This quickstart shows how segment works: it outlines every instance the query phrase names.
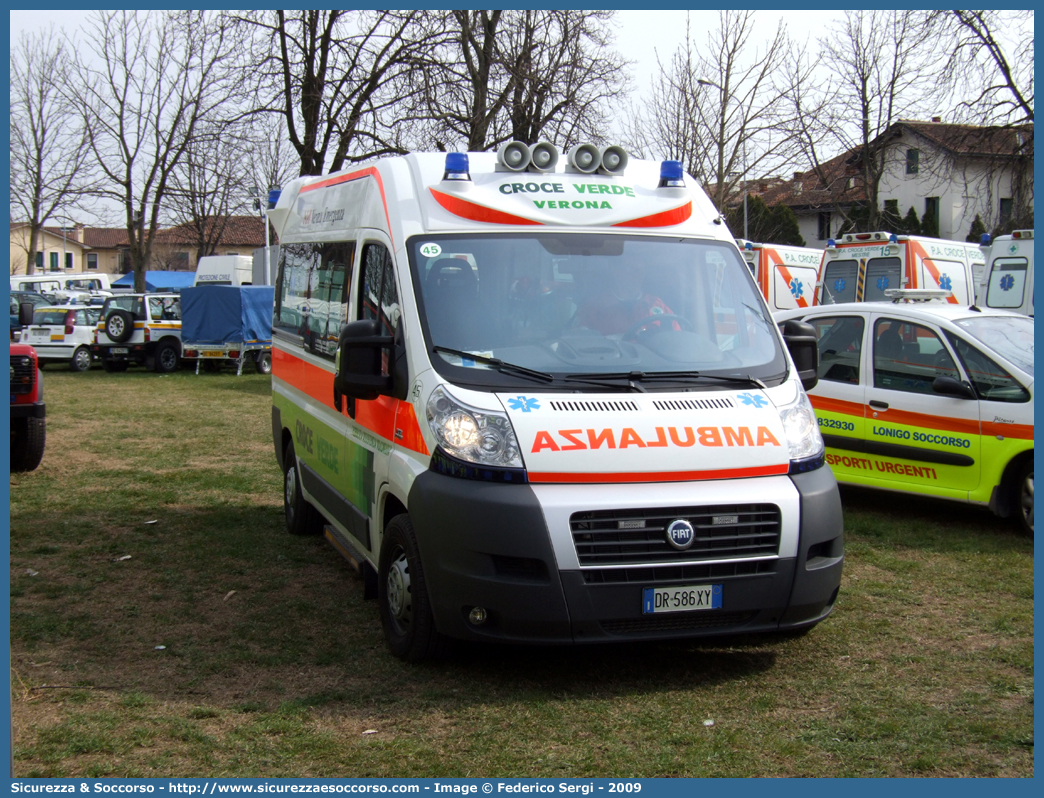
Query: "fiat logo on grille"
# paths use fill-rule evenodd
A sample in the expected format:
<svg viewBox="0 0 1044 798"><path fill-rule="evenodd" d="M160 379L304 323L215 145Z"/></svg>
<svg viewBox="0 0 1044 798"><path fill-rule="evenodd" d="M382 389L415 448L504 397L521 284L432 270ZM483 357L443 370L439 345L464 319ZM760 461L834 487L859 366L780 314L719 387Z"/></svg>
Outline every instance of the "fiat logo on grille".
<svg viewBox="0 0 1044 798"><path fill-rule="evenodd" d="M683 519L673 520L668 526L666 535L668 543L675 548L679 550L684 550L689 548L693 543L695 539L695 530L691 523Z"/></svg>

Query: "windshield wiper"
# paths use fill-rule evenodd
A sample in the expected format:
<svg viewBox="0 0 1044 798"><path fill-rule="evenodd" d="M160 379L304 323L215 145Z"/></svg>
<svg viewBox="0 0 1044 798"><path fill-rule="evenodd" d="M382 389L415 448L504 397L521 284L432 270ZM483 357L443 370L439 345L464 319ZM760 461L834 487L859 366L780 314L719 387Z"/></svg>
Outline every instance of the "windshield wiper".
<svg viewBox="0 0 1044 798"><path fill-rule="evenodd" d="M499 372L517 375L544 382L553 382L555 378L552 374L535 370L522 366L503 361L499 359L456 349L436 345L432 348L434 352L452 354L492 366Z"/></svg>
<svg viewBox="0 0 1044 798"><path fill-rule="evenodd" d="M714 380L749 386L755 386L762 389L767 388L763 382L750 376L742 377L733 377L714 374L706 374L696 371L660 372L648 372L634 371L626 373L594 374L581 374L567 375L564 379L568 381L613 381L626 380L637 390L644 390L639 383L645 382L700 380Z"/></svg>

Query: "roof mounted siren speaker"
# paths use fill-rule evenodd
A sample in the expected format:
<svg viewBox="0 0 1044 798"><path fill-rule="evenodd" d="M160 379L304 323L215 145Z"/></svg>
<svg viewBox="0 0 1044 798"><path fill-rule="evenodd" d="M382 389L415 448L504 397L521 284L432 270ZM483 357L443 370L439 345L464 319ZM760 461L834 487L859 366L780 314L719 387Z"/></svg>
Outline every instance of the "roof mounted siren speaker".
<svg viewBox="0 0 1044 798"><path fill-rule="evenodd" d="M602 174L617 176L622 175L627 166L629 159L627 152L620 146L612 145L601 149L600 158L601 165L598 171Z"/></svg>
<svg viewBox="0 0 1044 798"><path fill-rule="evenodd" d="M516 172L526 170L531 161L531 153L529 148L524 142L513 141L504 144L497 150L497 163L495 171L503 171Z"/></svg>
<svg viewBox="0 0 1044 798"><path fill-rule="evenodd" d="M540 142L532 147L530 150L531 161L529 167L529 171L544 172L553 172L557 164L559 157L559 153L556 147L552 144L548 142Z"/></svg>
<svg viewBox="0 0 1044 798"><path fill-rule="evenodd" d="M567 153L569 171L589 174L597 171L601 164L601 154L598 148L591 144L585 144L574 145Z"/></svg>

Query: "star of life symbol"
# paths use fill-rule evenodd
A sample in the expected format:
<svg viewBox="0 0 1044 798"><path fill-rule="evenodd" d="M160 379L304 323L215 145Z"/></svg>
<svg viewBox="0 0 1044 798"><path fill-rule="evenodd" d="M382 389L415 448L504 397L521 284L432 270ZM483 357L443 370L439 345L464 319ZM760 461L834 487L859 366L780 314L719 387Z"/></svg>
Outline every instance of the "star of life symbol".
<svg viewBox="0 0 1044 798"><path fill-rule="evenodd" d="M1009 252L1013 254L1017 252L1018 250L1018 245L1014 243L1012 243L1009 247Z"/></svg>
<svg viewBox="0 0 1044 798"><path fill-rule="evenodd" d="M939 284L940 288L947 290L952 290L952 281L950 277L946 274L942 274L940 277Z"/></svg>
<svg viewBox="0 0 1044 798"><path fill-rule="evenodd" d="M839 279L834 282L834 287L837 292L843 292L846 286L846 281L843 279Z"/></svg>
<svg viewBox="0 0 1044 798"><path fill-rule="evenodd" d="M509 408L527 413L540 408L538 400L534 398L529 398L521 396L508 400Z"/></svg>
<svg viewBox="0 0 1044 798"><path fill-rule="evenodd" d="M1009 274L1002 277L999 283L1000 287L1003 291L1008 291L1012 289L1014 285L1014 277Z"/></svg>
<svg viewBox="0 0 1044 798"><path fill-rule="evenodd" d="M790 285L790 291L795 298L800 298L803 293L803 286L801 281L797 278L793 278Z"/></svg>
<svg viewBox="0 0 1044 798"><path fill-rule="evenodd" d="M876 284L878 288L883 291L888 288L889 284L889 279L887 276L883 276L878 279Z"/></svg>
<svg viewBox="0 0 1044 798"><path fill-rule="evenodd" d="M738 397L743 404L757 408L763 407L768 405L768 400L761 396L747 392L748 393L739 394Z"/></svg>

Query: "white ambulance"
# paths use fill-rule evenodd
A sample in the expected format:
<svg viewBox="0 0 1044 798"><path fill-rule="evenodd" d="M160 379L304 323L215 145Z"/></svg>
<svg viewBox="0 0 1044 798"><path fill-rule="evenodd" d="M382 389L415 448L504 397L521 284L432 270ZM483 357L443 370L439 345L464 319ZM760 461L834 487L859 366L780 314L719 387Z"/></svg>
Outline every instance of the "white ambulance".
<svg viewBox="0 0 1044 798"><path fill-rule="evenodd" d="M824 251L816 289L815 304L819 305L858 301L881 301L887 298L886 291L897 289L918 289L941 290L949 292L946 303L969 305L975 301L975 277L983 272L984 259L979 247L969 243L922 237L875 232L846 234L839 240L830 239Z"/></svg>
<svg viewBox="0 0 1044 798"><path fill-rule="evenodd" d="M347 172L292 180L269 213L281 243L273 319L272 426L276 458L284 470L285 520L294 535L321 532L364 573L369 595L376 595L390 651L409 661L437 655L448 638L529 643L582 643L808 629L831 613L844 564L839 494L802 380L814 386L817 354L814 330L798 321L778 329L716 208L678 162L634 162L620 148L573 147L563 168L554 146L512 143L495 153L415 154L381 160Z"/></svg>
<svg viewBox="0 0 1044 798"><path fill-rule="evenodd" d="M986 261L986 266L977 295L976 304L982 307L1009 310L1034 317L1034 243L1032 230L1017 230L1010 234L998 236L990 244L985 236L981 249Z"/></svg>
<svg viewBox="0 0 1044 798"><path fill-rule="evenodd" d="M815 289L823 253L821 250L803 247L758 243L737 239L737 244L754 278L771 311L811 307L814 301Z"/></svg>

